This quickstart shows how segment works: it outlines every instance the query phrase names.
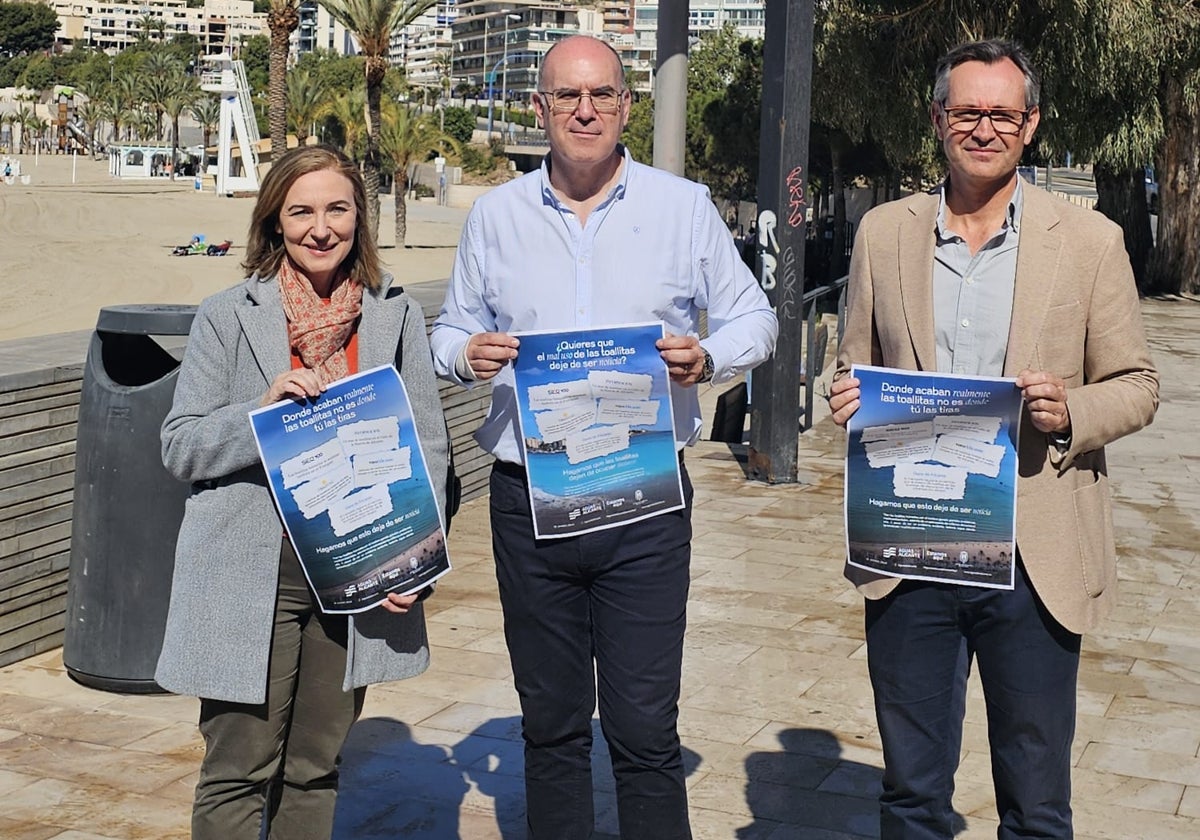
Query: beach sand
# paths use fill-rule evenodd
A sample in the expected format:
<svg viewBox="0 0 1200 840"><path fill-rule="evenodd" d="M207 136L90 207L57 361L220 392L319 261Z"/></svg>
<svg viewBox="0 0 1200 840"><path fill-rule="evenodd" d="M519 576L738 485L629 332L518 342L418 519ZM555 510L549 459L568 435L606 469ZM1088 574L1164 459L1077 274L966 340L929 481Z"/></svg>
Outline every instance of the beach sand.
<svg viewBox="0 0 1200 840"><path fill-rule="evenodd" d="M30 176L30 185L0 183L0 292L6 302L0 308L0 341L93 328L102 305L148 303L197 303L204 297L239 281L253 198L229 198L194 191L192 179L120 180L107 175L107 159L93 161L82 155L73 162L71 156L20 156L22 173ZM394 203L389 195L381 197L380 237L382 261L404 286L447 278L466 210L436 206L429 202L408 202L407 248L394 248ZM227 257L171 256L173 246L188 243L194 234L203 234L210 243L233 240Z"/></svg>

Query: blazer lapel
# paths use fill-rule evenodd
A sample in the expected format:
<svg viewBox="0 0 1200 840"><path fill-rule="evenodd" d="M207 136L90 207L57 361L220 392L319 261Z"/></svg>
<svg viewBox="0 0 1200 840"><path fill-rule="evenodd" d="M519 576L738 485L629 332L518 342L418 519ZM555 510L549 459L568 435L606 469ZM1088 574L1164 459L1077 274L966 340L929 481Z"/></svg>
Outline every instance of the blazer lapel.
<svg viewBox="0 0 1200 840"><path fill-rule="evenodd" d="M254 305L237 308L237 314L248 343L265 381L269 385L277 375L289 369L290 361L286 319L280 299L278 284L274 279L264 282L252 278L246 281L247 295Z"/></svg>
<svg viewBox="0 0 1200 840"><path fill-rule="evenodd" d="M384 284L378 293L364 292L362 302L362 315L359 330L359 368L364 370L382 365L394 363L402 332L404 318L394 316L393 308L404 306L403 302L395 299L403 292L399 287L390 289L390 278L385 276Z"/></svg>
<svg viewBox="0 0 1200 840"><path fill-rule="evenodd" d="M1023 190L1023 204L1011 320L1004 366L1004 376L1015 376L1025 368L1036 369L1041 366L1036 357L1036 341L1042 330L1059 276L1061 237L1057 229L1061 218L1041 189L1030 187Z"/></svg>
<svg viewBox="0 0 1200 840"><path fill-rule="evenodd" d="M936 194L930 194L921 202L910 205L911 216L898 228L898 269L902 303L918 368L922 370L936 371L937 367L933 312L932 280L935 245L934 229L939 201Z"/></svg>

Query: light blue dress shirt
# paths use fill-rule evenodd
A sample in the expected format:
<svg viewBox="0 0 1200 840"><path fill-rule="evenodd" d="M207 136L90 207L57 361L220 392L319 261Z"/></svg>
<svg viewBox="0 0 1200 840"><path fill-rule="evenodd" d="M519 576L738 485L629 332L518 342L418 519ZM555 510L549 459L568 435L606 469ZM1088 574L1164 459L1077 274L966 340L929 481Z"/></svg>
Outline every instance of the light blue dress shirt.
<svg viewBox="0 0 1200 840"><path fill-rule="evenodd" d="M973 255L963 237L946 226L945 186L941 191L936 223L936 242L933 275L934 322L938 371L972 376L999 376L1003 374L1013 304L1021 212L1023 204L1022 180L1019 176L1001 228Z"/></svg>
<svg viewBox="0 0 1200 840"><path fill-rule="evenodd" d="M465 224L442 311L434 324L431 341L437 375L471 388L457 373L454 366L471 334L588 328L661 320L669 334L698 335L700 310L707 310L709 336L702 342L715 364L714 382L724 381L759 364L772 353L777 333L777 319L763 291L740 257L729 232L703 186L637 162L625 150L620 180L581 226L576 215L557 198L550 184L547 157L541 169L494 189L477 200ZM505 462L524 463L515 402L512 367L506 364L493 379L492 407L475 436L481 447ZM675 436L678 448L695 442L702 425L696 389L672 385Z"/></svg>

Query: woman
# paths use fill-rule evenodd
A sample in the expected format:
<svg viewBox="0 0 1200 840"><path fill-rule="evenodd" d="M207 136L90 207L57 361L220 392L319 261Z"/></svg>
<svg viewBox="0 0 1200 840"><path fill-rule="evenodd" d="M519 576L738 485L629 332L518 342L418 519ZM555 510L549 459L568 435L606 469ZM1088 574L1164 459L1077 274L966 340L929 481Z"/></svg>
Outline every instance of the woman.
<svg viewBox="0 0 1200 840"><path fill-rule="evenodd" d="M405 382L436 498L443 499L448 445L420 307L380 269L376 245L367 228L365 188L355 166L336 149L320 146L297 149L279 158L264 179L252 217L245 263L249 279L202 302L193 323L172 407L162 427L163 460L170 473L194 486L179 534L170 611L155 680L167 690L201 697L200 728L207 746L193 807L192 836L198 840L258 840L264 819L272 839L330 838L337 788L339 751L362 706L366 684L413 676L427 668L428 658L421 595L389 595L382 607L352 616L321 614L272 503L247 414L254 409L287 398L316 397L330 381L382 364L396 363Z"/></svg>

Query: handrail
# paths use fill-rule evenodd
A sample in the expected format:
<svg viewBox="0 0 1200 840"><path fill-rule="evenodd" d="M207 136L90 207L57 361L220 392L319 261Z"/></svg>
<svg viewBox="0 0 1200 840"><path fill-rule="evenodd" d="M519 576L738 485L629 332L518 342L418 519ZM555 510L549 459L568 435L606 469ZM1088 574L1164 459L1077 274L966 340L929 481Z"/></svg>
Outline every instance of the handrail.
<svg viewBox="0 0 1200 840"><path fill-rule="evenodd" d="M846 292L849 276L846 275L828 284L817 287L803 294L799 302L802 307L807 306L805 317L806 331L804 364L805 382L804 431L812 427L814 397L813 386L821 371L816 370L816 335L817 311L819 302L834 292L838 292L838 308L837 347L839 347L843 336L845 317Z"/></svg>

